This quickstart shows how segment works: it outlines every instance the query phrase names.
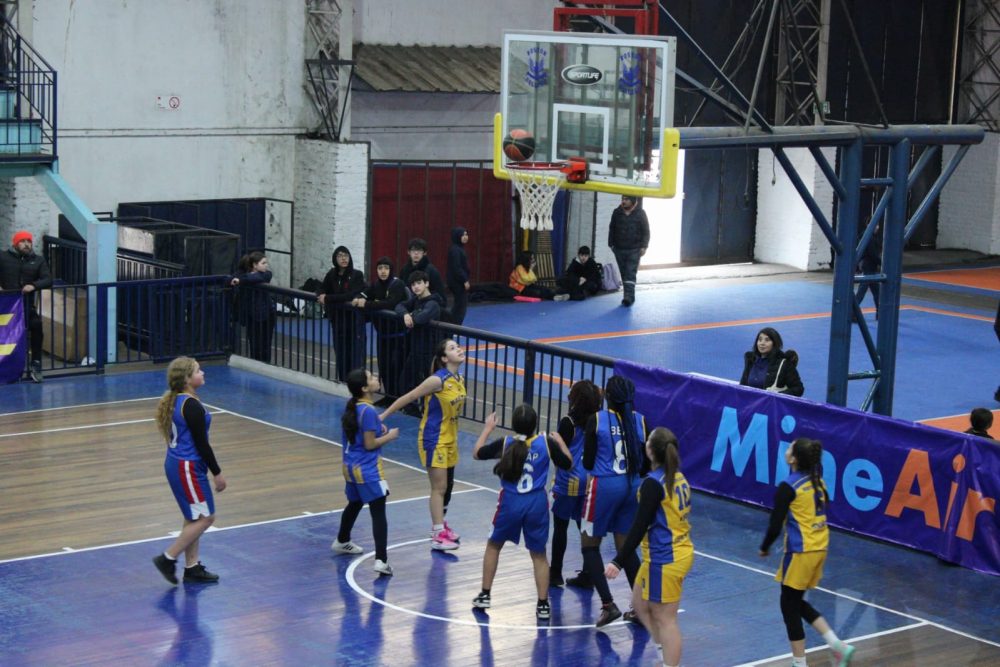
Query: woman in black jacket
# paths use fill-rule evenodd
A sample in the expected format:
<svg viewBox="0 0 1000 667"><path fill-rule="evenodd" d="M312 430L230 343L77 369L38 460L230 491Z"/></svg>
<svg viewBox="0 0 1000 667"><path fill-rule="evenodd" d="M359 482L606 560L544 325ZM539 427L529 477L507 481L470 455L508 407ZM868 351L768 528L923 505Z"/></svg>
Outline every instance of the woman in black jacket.
<svg viewBox="0 0 1000 667"><path fill-rule="evenodd" d="M409 300L410 294L408 289L401 279L394 275L392 259L383 256L376 261L376 276L366 290L354 300L353 305L362 309L370 320L377 334L377 358L379 377L385 397L375 404L379 406L388 406L402 393L399 388L400 372L406 355L405 338L407 331L401 320L394 312L396 306Z"/></svg>
<svg viewBox="0 0 1000 667"><path fill-rule="evenodd" d="M360 310L352 305L353 300L365 290L364 273L354 268L351 253L345 246L338 246L334 251L332 257L333 267L327 273L317 294L317 300L326 307L326 317L330 320L336 359L336 373L338 381L345 382L350 371L364 366L366 338L363 318Z"/></svg>
<svg viewBox="0 0 1000 667"><path fill-rule="evenodd" d="M237 303L239 322L246 327L247 343L250 358L269 363L271 355L271 348L276 320L276 308L272 294L262 289L250 288L237 291ZM268 260L262 251L253 251L241 258L238 268L238 272L231 282L233 287L269 284L272 278Z"/></svg>
<svg viewBox="0 0 1000 667"><path fill-rule="evenodd" d="M452 246L449 248L446 275L447 288L453 294L453 302L451 308L451 321L455 324L461 325L466 315L471 276L466 252L464 246L469 242L469 235L466 229L461 227L454 227L451 233Z"/></svg>
<svg viewBox="0 0 1000 667"><path fill-rule="evenodd" d="M781 335L772 327L765 327L758 332L753 347L744 356L745 362L740 384L776 392L798 396L803 396L804 387L797 370L798 354L793 350L783 351Z"/></svg>

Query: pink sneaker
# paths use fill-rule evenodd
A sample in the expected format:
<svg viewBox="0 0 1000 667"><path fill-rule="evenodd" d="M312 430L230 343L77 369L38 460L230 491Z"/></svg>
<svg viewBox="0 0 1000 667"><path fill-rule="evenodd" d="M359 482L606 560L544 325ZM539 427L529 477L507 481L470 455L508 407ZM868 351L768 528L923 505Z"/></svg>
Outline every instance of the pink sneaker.
<svg viewBox="0 0 1000 667"><path fill-rule="evenodd" d="M460 542L460 537L457 533L452 530L446 521L444 523L444 528L442 532L453 542Z"/></svg>
<svg viewBox="0 0 1000 667"><path fill-rule="evenodd" d="M431 541L431 548L435 550L447 551L459 549L459 544L448 537L445 529L438 532L436 536Z"/></svg>

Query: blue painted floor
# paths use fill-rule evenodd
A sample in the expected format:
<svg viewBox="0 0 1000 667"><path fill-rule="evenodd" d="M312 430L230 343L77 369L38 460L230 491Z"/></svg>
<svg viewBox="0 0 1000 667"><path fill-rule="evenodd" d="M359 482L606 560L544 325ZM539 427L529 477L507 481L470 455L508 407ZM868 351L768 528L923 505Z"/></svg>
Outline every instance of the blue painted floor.
<svg viewBox="0 0 1000 667"><path fill-rule="evenodd" d="M650 665L654 655L646 630L618 623L600 632L590 627L599 606L593 594L572 589L552 590L553 619L547 628L537 628L533 614L533 586L527 552L508 544L502 554L490 612L474 614L469 603L479 588L482 552L497 497L490 464L474 462L469 455L476 433L462 433L458 478L487 487L455 495L448 518L463 535L462 547L453 557L429 552L425 499L395 502L389 506L391 579L378 579L371 570L370 553L358 558L331 555L328 547L339 522L339 513L212 531L202 541L202 558L223 577L219 585L168 587L148 561L169 540L163 535L137 535L135 543L0 564L0 665L130 664L195 665ZM809 597L844 638L901 632L908 626L939 624L994 644L951 633L955 640L999 647L997 579L939 563L931 557L838 532L834 534L823 586ZM719 667L762 660L788 652L772 575L778 556L763 560L755 554L767 517L761 510L697 494L691 519L698 556L685 586L681 624L685 642L683 665ZM202 398L207 404L321 437L337 440L335 420L314 418L318 411L339 415L344 400L223 366L209 366ZM163 382L162 371L58 380L0 388L4 413L159 395ZM416 464L416 420L400 415L391 419L404 433L385 453L395 461ZM363 512L352 537L371 549L370 522ZM570 535L565 574L579 567L578 540ZM629 598L624 576L611 585L619 605ZM331 488L331 507L343 506L342 489ZM226 515L226 496L219 497L218 512ZM809 647L820 643L810 630ZM602 306L598 299L582 305Z"/></svg>

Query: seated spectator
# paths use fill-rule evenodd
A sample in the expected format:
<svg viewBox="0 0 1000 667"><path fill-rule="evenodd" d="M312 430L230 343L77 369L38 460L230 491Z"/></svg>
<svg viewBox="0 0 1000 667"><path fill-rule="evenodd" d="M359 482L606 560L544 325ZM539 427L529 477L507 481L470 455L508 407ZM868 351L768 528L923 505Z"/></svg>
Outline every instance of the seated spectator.
<svg viewBox="0 0 1000 667"><path fill-rule="evenodd" d="M793 350L783 351L781 335L772 327L764 327L757 335L752 349L744 354L745 362L740 384L779 393L802 396L804 392L804 387L797 370L798 354Z"/></svg>
<svg viewBox="0 0 1000 667"><path fill-rule="evenodd" d="M977 436L991 440L995 440L988 431L992 426L994 421L992 412L986 408L978 407L971 411L970 416L970 428L965 431L965 433Z"/></svg>
<svg viewBox="0 0 1000 667"><path fill-rule="evenodd" d="M571 262L562 276L558 280L558 290L555 299L560 300L570 299L576 301L583 300L588 296L592 296L601 290L602 282L602 268L592 259L590 248L586 246L580 246L577 255Z"/></svg>
<svg viewBox="0 0 1000 667"><path fill-rule="evenodd" d="M552 300L555 294L552 290L537 284L538 278L534 271L536 264L534 254L530 251L524 251L519 254L517 264L509 277L509 287L515 290L521 296L548 300Z"/></svg>

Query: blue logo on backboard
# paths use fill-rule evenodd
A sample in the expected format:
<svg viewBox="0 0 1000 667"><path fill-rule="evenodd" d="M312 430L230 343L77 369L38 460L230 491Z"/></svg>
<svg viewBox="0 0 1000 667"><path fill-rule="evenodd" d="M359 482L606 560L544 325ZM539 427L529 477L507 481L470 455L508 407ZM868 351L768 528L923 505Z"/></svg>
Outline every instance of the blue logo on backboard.
<svg viewBox="0 0 1000 667"><path fill-rule="evenodd" d="M622 72L618 80L618 88L621 93L628 95L634 95L638 93L642 85L641 72L641 65L642 55L634 51L625 51L619 58L622 68Z"/></svg>
<svg viewBox="0 0 1000 667"><path fill-rule="evenodd" d="M527 70L524 76L525 83L532 88L539 88L548 84L548 73L546 64L547 50L540 47L534 47L527 50Z"/></svg>

